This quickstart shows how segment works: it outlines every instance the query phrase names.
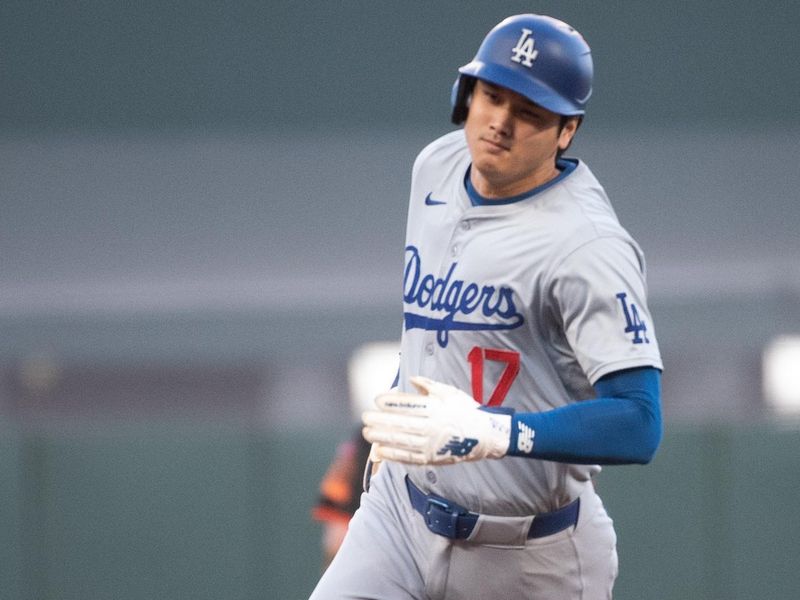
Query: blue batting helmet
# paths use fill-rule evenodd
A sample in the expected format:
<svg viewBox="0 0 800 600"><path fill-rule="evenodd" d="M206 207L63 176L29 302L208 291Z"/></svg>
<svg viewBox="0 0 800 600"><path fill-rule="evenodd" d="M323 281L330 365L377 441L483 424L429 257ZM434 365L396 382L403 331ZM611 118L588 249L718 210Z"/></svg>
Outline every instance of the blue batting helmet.
<svg viewBox="0 0 800 600"><path fill-rule="evenodd" d="M592 90L593 66L590 48L579 32L564 22L548 16L524 14L509 17L498 24L486 35L474 59L459 69L459 76L452 94L452 121L458 125L465 120L468 112L468 101L476 78L514 91L540 106L560 115L571 116L583 115Z"/></svg>

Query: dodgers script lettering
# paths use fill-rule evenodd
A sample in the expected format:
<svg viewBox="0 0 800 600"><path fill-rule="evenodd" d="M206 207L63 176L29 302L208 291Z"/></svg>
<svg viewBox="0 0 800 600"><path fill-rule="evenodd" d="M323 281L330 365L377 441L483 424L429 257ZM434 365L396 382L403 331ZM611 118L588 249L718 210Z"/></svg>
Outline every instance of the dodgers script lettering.
<svg viewBox="0 0 800 600"><path fill-rule="evenodd" d="M447 347L450 330L505 330L520 327L524 322L524 317L517 311L512 288L503 286L498 287L465 281L454 276L458 263L453 261L444 277L437 277L424 271L419 250L414 246L407 246L406 251L403 298L407 308L404 314L406 330L420 328L437 332L437 341L441 347ZM412 312L416 309L426 309L419 312Z"/></svg>

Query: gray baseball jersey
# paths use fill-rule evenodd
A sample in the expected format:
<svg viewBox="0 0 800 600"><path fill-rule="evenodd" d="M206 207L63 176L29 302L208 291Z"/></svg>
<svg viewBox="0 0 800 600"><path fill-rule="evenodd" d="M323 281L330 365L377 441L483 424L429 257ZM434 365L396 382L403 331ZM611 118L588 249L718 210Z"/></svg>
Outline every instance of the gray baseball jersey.
<svg viewBox="0 0 800 600"><path fill-rule="evenodd" d="M475 206L465 188L465 177L471 160L461 129L436 140L419 154L413 169L405 253L404 291L404 326L399 384L407 392L411 375L423 375L473 393L481 403L511 407L521 412L540 412L594 396L591 385L607 373L638 366L662 367L646 300L643 253L619 222L602 188L585 163L564 161L562 175L541 187L530 197ZM578 496L599 467L520 459L510 459L434 467L408 467L412 479L431 491L482 513L515 515L551 510Z"/></svg>
<svg viewBox="0 0 800 600"><path fill-rule="evenodd" d="M471 161L462 129L434 141L421 152L414 164L408 217L403 287L404 315L399 382L402 391L412 391L408 378L418 374L458 387L486 405L511 407L520 412L541 412L593 397L592 384L605 374L638 366L662 367L647 305L642 251L619 223L602 188L586 165L578 161L560 161L561 175L529 194L503 201L475 202L465 188ZM517 457L421 468L392 462L383 463L353 520L342 548L311 598L474 598L479 597L610 598L617 565L614 528L590 482L600 466L568 464ZM430 532L410 504L405 485L406 475L416 486L488 517L467 542L451 540ZM524 539L532 515L554 510L581 497L578 526L540 539Z"/></svg>

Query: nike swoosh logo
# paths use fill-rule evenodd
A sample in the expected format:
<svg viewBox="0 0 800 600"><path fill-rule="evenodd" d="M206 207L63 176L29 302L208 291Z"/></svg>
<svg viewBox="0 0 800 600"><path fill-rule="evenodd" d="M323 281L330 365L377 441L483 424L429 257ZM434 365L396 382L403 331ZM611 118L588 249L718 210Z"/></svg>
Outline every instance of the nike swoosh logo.
<svg viewBox="0 0 800 600"><path fill-rule="evenodd" d="M433 199L431 196L432 193L430 193L426 196L425 201L425 205L428 206L442 205L447 203L445 201L441 201Z"/></svg>

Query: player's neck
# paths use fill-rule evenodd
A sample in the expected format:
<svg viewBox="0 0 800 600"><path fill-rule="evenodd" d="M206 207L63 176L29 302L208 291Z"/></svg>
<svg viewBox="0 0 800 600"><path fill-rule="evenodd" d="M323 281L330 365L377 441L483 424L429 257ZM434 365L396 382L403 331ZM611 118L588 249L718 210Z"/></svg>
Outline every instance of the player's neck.
<svg viewBox="0 0 800 600"><path fill-rule="evenodd" d="M534 189L556 178L561 172L552 164L537 170L525 177L507 181L500 177L492 177L480 171L473 166L470 171L470 180L475 190L484 198L488 200L501 200L519 195Z"/></svg>

